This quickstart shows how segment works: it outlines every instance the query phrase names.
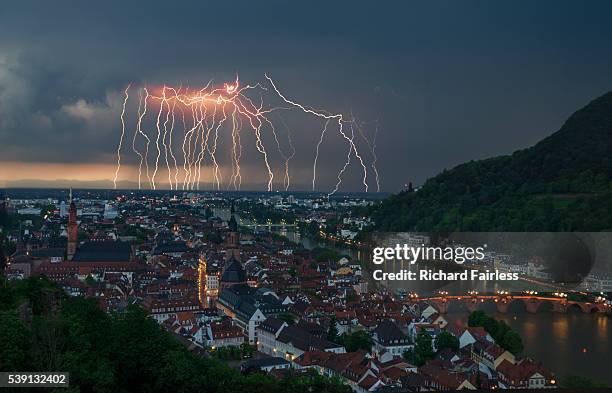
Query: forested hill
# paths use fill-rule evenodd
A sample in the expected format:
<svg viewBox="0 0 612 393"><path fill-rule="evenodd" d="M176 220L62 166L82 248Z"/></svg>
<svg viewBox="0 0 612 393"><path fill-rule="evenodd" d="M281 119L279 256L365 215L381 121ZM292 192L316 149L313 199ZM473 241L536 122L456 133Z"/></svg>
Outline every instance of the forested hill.
<svg viewBox="0 0 612 393"><path fill-rule="evenodd" d="M510 155L465 163L431 178L416 192L405 192L392 196L370 212L376 221L379 230L402 231L408 230L439 231L599 231L612 229L612 184L611 180L612 150L612 91L593 101L573 114L558 131L531 147L517 151Z"/></svg>

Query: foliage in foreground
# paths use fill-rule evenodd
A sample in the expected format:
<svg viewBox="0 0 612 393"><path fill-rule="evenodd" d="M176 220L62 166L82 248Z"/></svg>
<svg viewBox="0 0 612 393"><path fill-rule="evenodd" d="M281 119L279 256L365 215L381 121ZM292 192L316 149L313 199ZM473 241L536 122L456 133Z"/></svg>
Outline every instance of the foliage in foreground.
<svg viewBox="0 0 612 393"><path fill-rule="evenodd" d="M66 371L70 373L70 391L77 392L307 392L351 392L350 388L338 382L318 376L288 376L281 380L261 374L243 375L217 360L199 357L189 352L173 337L147 316L144 310L135 306L129 307L126 312L109 315L100 310L95 299L69 298L56 286L44 278L35 277L19 282L8 282L0 277L0 330L3 334L0 338L0 371Z"/></svg>

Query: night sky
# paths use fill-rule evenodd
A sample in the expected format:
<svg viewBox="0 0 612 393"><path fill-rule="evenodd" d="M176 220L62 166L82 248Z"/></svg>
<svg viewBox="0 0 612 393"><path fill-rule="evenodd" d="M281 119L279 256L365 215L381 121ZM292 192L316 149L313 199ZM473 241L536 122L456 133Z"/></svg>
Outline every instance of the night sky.
<svg viewBox="0 0 612 393"><path fill-rule="evenodd" d="M168 1L40 2L23 1L0 5L0 186L112 186L123 88L129 85L203 85L212 79L219 85L238 76L243 83L265 82L264 73L270 75L285 94L306 105L357 116L370 137L378 124L377 149L382 191L398 191L408 180L418 184L440 171L468 160L509 153L529 146L560 128L568 115L612 88L612 1L433 1L425 2L209 1L175 2ZM291 163L292 189L310 189L314 148L323 124L308 117L291 114L285 118L297 151ZM317 189L330 190L347 154L347 145L336 135L330 136L320 156ZM252 146L245 146L243 188L265 189L262 161ZM361 191L361 170L354 159L341 187L342 191ZM126 151L121 186L133 186L134 155ZM280 171L275 178L275 189L283 185ZM365 144L361 145L365 159L371 158ZM133 120L135 108L130 104L128 116Z"/></svg>

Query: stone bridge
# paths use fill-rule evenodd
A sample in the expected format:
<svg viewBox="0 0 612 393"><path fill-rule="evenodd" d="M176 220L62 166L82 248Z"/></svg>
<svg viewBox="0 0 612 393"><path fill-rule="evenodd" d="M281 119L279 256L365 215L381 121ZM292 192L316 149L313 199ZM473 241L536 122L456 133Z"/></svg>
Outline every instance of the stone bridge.
<svg viewBox="0 0 612 393"><path fill-rule="evenodd" d="M408 303L424 300L428 301L436 307L441 314L447 313L449 305L453 302L460 302L466 305L467 309L471 312L475 311L479 305L488 302L494 302L499 313L507 313L510 305L515 302L522 302L529 313L536 313L540 310L540 306L547 302L551 304L553 312L566 313L571 307L578 308L585 313L605 312L610 311L610 306L602 302L592 301L581 301L569 300L565 297L552 297L524 294L517 294L503 293L505 294L483 295L467 295L463 296L443 295L425 298L411 297L405 301Z"/></svg>

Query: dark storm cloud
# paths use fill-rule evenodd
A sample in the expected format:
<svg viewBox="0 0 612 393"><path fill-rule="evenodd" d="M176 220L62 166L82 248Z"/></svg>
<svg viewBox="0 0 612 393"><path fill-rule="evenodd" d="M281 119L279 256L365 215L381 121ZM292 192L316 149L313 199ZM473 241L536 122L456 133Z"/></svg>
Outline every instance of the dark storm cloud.
<svg viewBox="0 0 612 393"><path fill-rule="evenodd" d="M506 153L529 145L559 128L566 117L593 98L612 89L611 2L491 2L479 1L414 3L410 2L204 2L146 2L21 2L0 8L0 161L112 163L117 135L120 92L129 82L201 84L212 78L220 82L239 74L243 81L261 81L266 71L293 97L311 105L356 114L371 125L377 119L380 127L378 138L379 168L385 190L397 190L405 181L419 181L462 161ZM333 185L337 168L347 151L338 139L319 163L325 170L324 186ZM297 146L311 146L317 131L306 119L301 130L298 118L293 124ZM297 173L308 174L313 160L310 151L298 153L293 164ZM350 189L359 190L359 170L355 166L345 183ZM308 185L309 178L298 182Z"/></svg>

